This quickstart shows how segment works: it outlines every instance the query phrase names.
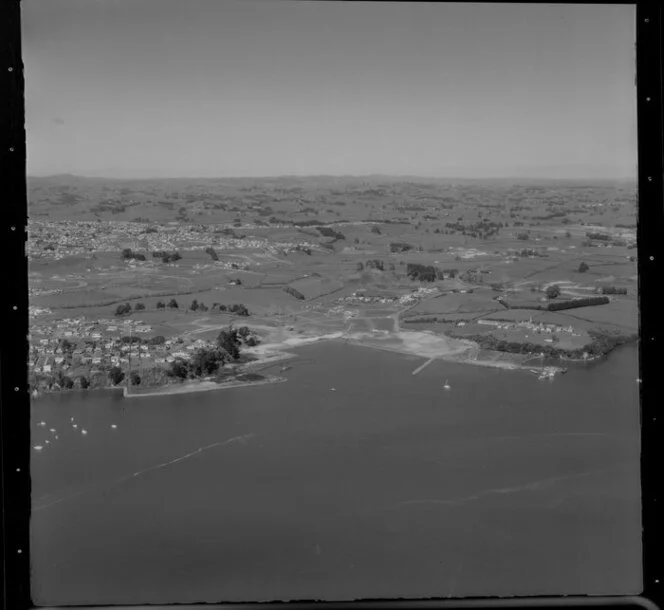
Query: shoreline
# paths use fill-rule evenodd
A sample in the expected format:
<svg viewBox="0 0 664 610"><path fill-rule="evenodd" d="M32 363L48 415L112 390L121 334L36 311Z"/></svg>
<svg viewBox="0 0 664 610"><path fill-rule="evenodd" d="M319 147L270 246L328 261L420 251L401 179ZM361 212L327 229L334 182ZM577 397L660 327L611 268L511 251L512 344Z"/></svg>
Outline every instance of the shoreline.
<svg viewBox="0 0 664 610"><path fill-rule="evenodd" d="M176 395L220 390L232 388L255 386L286 382L287 378L275 376L268 376L263 379L252 381L245 381L235 380L226 382L204 381L186 383L181 385L169 385L146 392L132 394L127 392L126 388L123 389L123 398L134 398Z"/></svg>
<svg viewBox="0 0 664 610"><path fill-rule="evenodd" d="M478 349L479 345L471 341L447 336L413 331L401 331L397 334L391 333L385 335L392 344L380 344L381 340L362 333L345 333L339 332L317 335L291 337L283 341L260 345L251 351L258 358L243 365L243 371L254 372L271 367L281 362L297 358L298 354L285 350L294 349L327 340L340 340L347 344L370 349L375 349L419 357L426 361L435 359L453 363L496 368L514 371L527 371L538 365L526 364L537 357L533 356L522 363L516 363L498 360L480 360L463 357L474 349ZM241 381L237 380L219 383L208 380L186 383L182 385L169 384L164 386L156 386L148 391L132 394L127 392L126 386L97 388L88 391L121 391L124 398L133 398L145 396L161 396L191 393L223 389L286 382L287 378L270 375L261 380L251 381ZM606 359L614 351L633 342L628 342L614 347L606 353L583 359L559 358L558 362L574 364L589 364ZM421 342L422 335L430 336L447 344L443 350L434 352ZM52 395L72 392L83 393L89 390L63 390L39 391L38 396L30 395L32 400ZM555 369L556 374L562 372L565 367L551 364L544 368ZM463 344L457 348L450 348L449 340ZM511 352L499 352L507 355Z"/></svg>

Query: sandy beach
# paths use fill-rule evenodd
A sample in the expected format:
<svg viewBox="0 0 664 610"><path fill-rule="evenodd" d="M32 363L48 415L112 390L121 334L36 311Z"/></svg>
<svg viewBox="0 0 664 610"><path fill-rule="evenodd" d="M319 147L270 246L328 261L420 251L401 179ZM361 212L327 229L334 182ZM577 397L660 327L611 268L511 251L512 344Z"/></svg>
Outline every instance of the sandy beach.
<svg viewBox="0 0 664 610"><path fill-rule="evenodd" d="M401 331L397 333L349 333L343 337L348 343L419 356L425 358L442 358L465 353L476 347L473 343L427 332L407 331Z"/></svg>

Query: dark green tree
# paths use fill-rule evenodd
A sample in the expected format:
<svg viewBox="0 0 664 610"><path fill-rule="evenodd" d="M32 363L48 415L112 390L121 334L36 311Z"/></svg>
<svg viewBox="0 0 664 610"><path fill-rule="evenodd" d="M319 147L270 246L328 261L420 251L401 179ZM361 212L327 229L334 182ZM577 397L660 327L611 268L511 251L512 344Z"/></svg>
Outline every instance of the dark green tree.
<svg viewBox="0 0 664 610"><path fill-rule="evenodd" d="M548 299L554 299L558 297L560 295L561 291L559 285L555 284L550 286L546 289L546 295Z"/></svg>
<svg viewBox="0 0 664 610"><path fill-rule="evenodd" d="M116 317L117 316L121 316L129 314L132 310L131 305L128 303L124 303L126 304L118 305L115 312Z"/></svg>
<svg viewBox="0 0 664 610"><path fill-rule="evenodd" d="M219 348L208 349L210 348L201 348L194 353L191 362L191 369L194 375L198 377L211 375L217 372L220 367L224 364L225 358L225 352Z"/></svg>
<svg viewBox="0 0 664 610"><path fill-rule="evenodd" d="M117 366L115 366L110 369L109 373L109 377L113 385L117 385L124 379L125 375L121 368Z"/></svg>
<svg viewBox="0 0 664 610"><path fill-rule="evenodd" d="M187 365L184 361L180 359L176 359L171 363L169 371L168 370L169 375L178 379L183 380L187 378L189 373L189 369Z"/></svg>
<svg viewBox="0 0 664 610"><path fill-rule="evenodd" d="M232 360L237 360L240 354L239 350L241 343L238 337L238 330L232 327L228 327L220 332L217 338L217 343L218 347L225 350L229 355Z"/></svg>

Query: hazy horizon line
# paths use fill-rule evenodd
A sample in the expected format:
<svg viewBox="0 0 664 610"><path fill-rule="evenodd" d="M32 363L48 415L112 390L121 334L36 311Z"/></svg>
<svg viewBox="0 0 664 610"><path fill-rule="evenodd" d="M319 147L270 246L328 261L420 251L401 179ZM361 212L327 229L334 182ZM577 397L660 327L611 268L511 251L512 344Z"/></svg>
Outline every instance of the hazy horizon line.
<svg viewBox="0 0 664 610"><path fill-rule="evenodd" d="M324 178L349 178L353 179L372 178L434 180L469 180L486 181L490 180L509 181L558 181L581 182L585 181L604 182L638 182L638 176L599 177L530 176L520 175L498 176L476 176L472 177L455 175L441 176L436 176L416 174L387 174L381 173L347 174L316 173L306 174L279 174L255 176L243 175L196 176L192 175L165 176L142 176L128 177L104 175L83 175L64 172L52 174L26 174L26 179L41 179L70 177L87 180L147 181L157 180L257 180Z"/></svg>

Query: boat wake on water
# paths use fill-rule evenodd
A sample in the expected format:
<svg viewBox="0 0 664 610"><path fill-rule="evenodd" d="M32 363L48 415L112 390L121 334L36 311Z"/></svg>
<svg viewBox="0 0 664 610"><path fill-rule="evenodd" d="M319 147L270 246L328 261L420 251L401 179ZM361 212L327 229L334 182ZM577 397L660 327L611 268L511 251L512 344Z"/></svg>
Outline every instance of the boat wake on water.
<svg viewBox="0 0 664 610"><path fill-rule="evenodd" d="M138 471L128 476L123 477L114 481L91 487L54 499L52 495L36 500L32 508L33 512L39 511L49 507L74 498L101 490L110 488L146 474L186 460L209 450L219 447L232 444L246 444L247 442L256 438L255 433L249 433L207 445L178 457Z"/></svg>
<svg viewBox="0 0 664 610"><path fill-rule="evenodd" d="M470 502L480 500L488 496L495 495L502 495L525 492L539 491L550 487L560 482L594 475L606 472L610 469L597 469L578 473L574 473L538 480L525 484L512 487L487 489L468 496L446 499L418 499L402 501L397 504L387 508L386 510L397 510L408 506L419 505L441 505L458 506Z"/></svg>

